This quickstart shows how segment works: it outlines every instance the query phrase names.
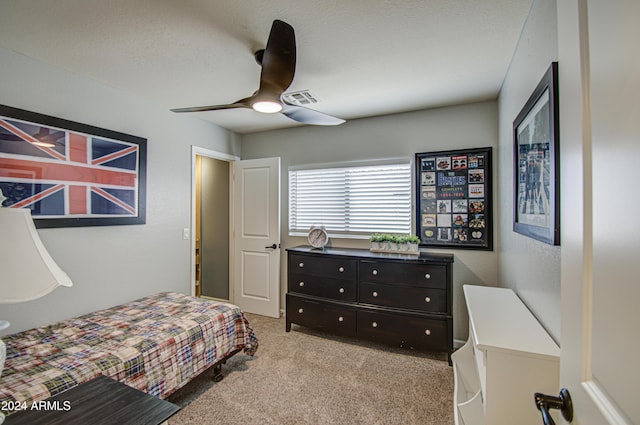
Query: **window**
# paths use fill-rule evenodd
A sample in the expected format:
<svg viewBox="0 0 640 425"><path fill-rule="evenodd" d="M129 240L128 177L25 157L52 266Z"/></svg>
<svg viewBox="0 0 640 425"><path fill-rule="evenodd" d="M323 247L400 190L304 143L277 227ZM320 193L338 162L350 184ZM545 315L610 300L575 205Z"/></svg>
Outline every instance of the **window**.
<svg viewBox="0 0 640 425"><path fill-rule="evenodd" d="M354 237L367 237L373 232L396 233L411 233L411 203L412 197L411 164L409 159L353 165L329 166L320 168L294 167L289 168L289 235L305 235L313 224L323 224L331 236Z"/></svg>

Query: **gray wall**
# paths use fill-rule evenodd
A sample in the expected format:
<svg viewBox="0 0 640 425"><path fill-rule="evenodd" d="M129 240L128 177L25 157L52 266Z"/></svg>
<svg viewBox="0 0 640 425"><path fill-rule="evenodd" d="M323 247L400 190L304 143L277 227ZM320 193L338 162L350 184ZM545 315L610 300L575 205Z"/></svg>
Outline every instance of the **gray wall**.
<svg viewBox="0 0 640 425"><path fill-rule="evenodd" d="M288 167L296 165L394 157L412 157L415 153L441 150L490 146L496 149L498 140L497 123L497 103L492 101L372 118L354 120L335 127L302 127L251 134L242 137L242 159L281 156L282 164L281 206L282 216L281 284L282 306L286 289L286 248L307 243L306 238L288 236ZM497 251L431 250L435 252L451 252L456 255L453 269L454 289L454 339L466 339L468 322L461 287L463 283L481 284L495 286L497 282ZM369 248L368 240L334 239L330 242L333 246Z"/></svg>
<svg viewBox="0 0 640 425"><path fill-rule="evenodd" d="M11 333L71 317L162 291L190 292L190 241L182 240L182 229L190 226L191 144L226 153L240 156L240 144L235 135L218 127L188 116L174 114L163 108L94 81L86 79L0 47L0 102L7 105L143 137L148 139L147 210L147 225L76 228L44 229L38 231L43 242L53 257L74 282L73 288L59 288L41 299L26 303L0 306L0 318L11 321L12 326L3 333Z"/></svg>
<svg viewBox="0 0 640 425"><path fill-rule="evenodd" d="M522 33L499 97L499 148L498 161L500 165L498 174L499 224L499 278L500 286L509 287L515 291L556 341L560 342L560 247L546 244L513 232L513 187L514 183L513 168L513 122L552 61L557 61L557 37L556 0L535 0ZM562 101L562 87L558 98Z"/></svg>

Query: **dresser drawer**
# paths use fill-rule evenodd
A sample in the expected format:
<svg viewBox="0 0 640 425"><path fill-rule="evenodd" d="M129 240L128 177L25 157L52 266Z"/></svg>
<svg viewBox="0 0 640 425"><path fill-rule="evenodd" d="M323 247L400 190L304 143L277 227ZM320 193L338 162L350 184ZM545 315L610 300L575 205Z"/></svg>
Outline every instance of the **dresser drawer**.
<svg viewBox="0 0 640 425"><path fill-rule="evenodd" d="M447 319L440 319L416 317L407 315L394 314L371 311L358 311L357 322L357 328L358 336L402 347L420 349L430 351L446 351L451 350Z"/></svg>
<svg viewBox="0 0 640 425"><path fill-rule="evenodd" d="M320 301L312 300L290 294L286 294L286 308L287 322L329 331L333 333L348 336L356 336L356 311L350 308Z"/></svg>
<svg viewBox="0 0 640 425"><path fill-rule="evenodd" d="M359 280L362 281L380 283L403 283L434 288L446 289L447 285L447 266L443 265L411 264L396 262L359 261Z"/></svg>
<svg viewBox="0 0 640 425"><path fill-rule="evenodd" d="M291 254L289 257L290 262L289 267L289 272L294 273L344 280L356 280L357 261L354 259L350 259L338 257L324 257L321 255L303 255Z"/></svg>
<svg viewBox="0 0 640 425"><path fill-rule="evenodd" d="M356 301L356 282L353 280L339 280L295 273L292 273L289 278L289 291L302 294L315 296L343 301Z"/></svg>
<svg viewBox="0 0 640 425"><path fill-rule="evenodd" d="M434 313L448 313L447 308L447 294L445 289L436 289L424 287L387 284L363 282L359 284L359 302L377 305L393 307L399 307L405 309Z"/></svg>

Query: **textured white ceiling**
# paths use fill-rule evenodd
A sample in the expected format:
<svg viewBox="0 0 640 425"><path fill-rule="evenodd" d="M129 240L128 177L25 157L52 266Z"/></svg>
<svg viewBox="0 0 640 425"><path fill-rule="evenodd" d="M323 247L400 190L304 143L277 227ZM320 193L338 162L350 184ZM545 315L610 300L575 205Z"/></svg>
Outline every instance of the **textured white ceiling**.
<svg viewBox="0 0 640 425"><path fill-rule="evenodd" d="M230 103L254 93L258 86L260 69L253 58L253 51L264 48L273 19L285 20L295 28L297 42L297 66L295 79L289 91L308 89L321 100L313 108L348 120L358 118L496 98L533 0L80 0L0 0L0 45L141 97L167 108ZM263 115L248 109L198 113L194 115L236 132L244 133L301 125L279 114Z"/></svg>

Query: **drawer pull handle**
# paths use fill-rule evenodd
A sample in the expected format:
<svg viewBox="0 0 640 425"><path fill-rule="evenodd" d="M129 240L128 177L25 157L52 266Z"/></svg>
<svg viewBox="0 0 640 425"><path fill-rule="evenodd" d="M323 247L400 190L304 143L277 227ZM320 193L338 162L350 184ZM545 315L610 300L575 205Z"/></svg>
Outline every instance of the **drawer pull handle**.
<svg viewBox="0 0 640 425"><path fill-rule="evenodd" d="M426 297L425 300L428 304L429 303L431 302L431 298L430 297Z"/></svg>
<svg viewBox="0 0 640 425"><path fill-rule="evenodd" d="M344 288L340 288L339 291L340 293L344 293L345 292Z"/></svg>
<svg viewBox="0 0 640 425"><path fill-rule="evenodd" d="M302 262L300 262L298 266L300 267L298 268L303 268L304 267L304 263Z"/></svg>
<svg viewBox="0 0 640 425"><path fill-rule="evenodd" d="M431 335L431 332L428 328L426 331L425 329L425 333L427 336Z"/></svg>
<svg viewBox="0 0 640 425"><path fill-rule="evenodd" d="M298 313L302 314L304 312L303 308L299 308L301 309L298 309Z"/></svg>
<svg viewBox="0 0 640 425"><path fill-rule="evenodd" d="M339 267L339 272L343 273L345 269L343 268L345 267Z"/></svg>
<svg viewBox="0 0 640 425"><path fill-rule="evenodd" d="M372 293L373 297L378 297L378 292L375 291Z"/></svg>
<svg viewBox="0 0 640 425"><path fill-rule="evenodd" d="M376 328L378 326L377 322L372 322L372 327Z"/></svg>
<svg viewBox="0 0 640 425"><path fill-rule="evenodd" d="M344 319L341 315L338 319L339 322L343 322L344 320Z"/></svg>
<svg viewBox="0 0 640 425"><path fill-rule="evenodd" d="M372 273L374 276L378 275L378 271L374 269L372 272Z"/></svg>
<svg viewBox="0 0 640 425"><path fill-rule="evenodd" d="M302 287L306 284L302 281L300 283L299 281L299 286Z"/></svg>
<svg viewBox="0 0 640 425"><path fill-rule="evenodd" d="M425 278L428 279L432 278L431 277L431 276L428 272L426 275L425 273Z"/></svg>

